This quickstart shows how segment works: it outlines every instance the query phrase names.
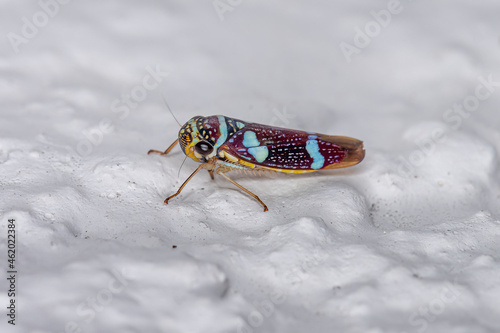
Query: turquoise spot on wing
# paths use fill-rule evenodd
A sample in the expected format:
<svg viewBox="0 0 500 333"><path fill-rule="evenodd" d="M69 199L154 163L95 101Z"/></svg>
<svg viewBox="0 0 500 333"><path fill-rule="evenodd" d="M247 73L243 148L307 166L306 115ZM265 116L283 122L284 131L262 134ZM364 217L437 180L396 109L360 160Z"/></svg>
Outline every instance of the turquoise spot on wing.
<svg viewBox="0 0 500 333"><path fill-rule="evenodd" d="M236 122L236 124L239 130L240 129L241 129L245 127L245 125L244 124L240 122Z"/></svg>
<svg viewBox="0 0 500 333"><path fill-rule="evenodd" d="M306 143L306 149L309 154L313 159L313 163L311 164L311 168L314 169L319 169L324 166L325 159L319 150L318 141L316 140L308 140Z"/></svg>
<svg viewBox="0 0 500 333"><path fill-rule="evenodd" d="M309 140L313 140L317 139L317 135L309 135L308 138Z"/></svg>
<svg viewBox="0 0 500 333"><path fill-rule="evenodd" d="M267 146L261 146L257 147L252 147L248 149L248 152L254 157L257 162L261 163L268 157L269 153Z"/></svg>
<svg viewBox="0 0 500 333"><path fill-rule="evenodd" d="M248 131L244 133L243 145L246 147L256 147L260 145L260 144L256 136L255 132L251 131Z"/></svg>

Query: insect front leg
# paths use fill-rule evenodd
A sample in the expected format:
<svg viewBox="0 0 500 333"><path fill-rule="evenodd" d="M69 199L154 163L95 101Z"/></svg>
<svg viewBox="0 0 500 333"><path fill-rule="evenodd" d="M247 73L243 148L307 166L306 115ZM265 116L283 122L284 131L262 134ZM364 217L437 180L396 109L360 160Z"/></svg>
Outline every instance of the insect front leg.
<svg viewBox="0 0 500 333"><path fill-rule="evenodd" d="M264 212L268 211L268 207L267 206L258 196L247 189L230 178L224 173L229 171L231 170L223 167L219 167L216 171L217 173L236 186L256 199L264 208Z"/></svg>
<svg viewBox="0 0 500 333"><path fill-rule="evenodd" d="M187 178L176 193L170 196L163 201L165 202L163 203L168 204L168 201L173 198L180 194L181 191L197 172L201 170L206 168L210 170L211 169L213 169L213 164L209 163L204 163L200 165L199 165L197 169Z"/></svg>
<svg viewBox="0 0 500 333"><path fill-rule="evenodd" d="M164 152L158 150L154 150L152 149L148 151L148 155L152 153L156 153L162 155L167 155L179 141L179 139L178 139L170 145Z"/></svg>

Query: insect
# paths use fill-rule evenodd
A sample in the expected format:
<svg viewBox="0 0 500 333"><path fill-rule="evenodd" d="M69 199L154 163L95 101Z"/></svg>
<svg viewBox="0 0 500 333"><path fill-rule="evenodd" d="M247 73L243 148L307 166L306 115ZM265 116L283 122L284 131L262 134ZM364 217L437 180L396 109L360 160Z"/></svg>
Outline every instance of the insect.
<svg viewBox="0 0 500 333"><path fill-rule="evenodd" d="M164 202L168 204L169 200L179 195L188 182L202 169L207 169L213 180L215 172L254 198L264 207L264 211L269 210L266 205L258 196L228 177L226 173L232 170L274 171L288 173L307 173L321 170L350 167L362 161L365 155L362 141L353 138L342 136L335 136L263 125L244 121L219 115L205 117L197 116L192 118L180 128L177 140L164 151L150 150L147 154L156 153L166 156L178 142L185 155L202 164L185 180L176 193L166 198Z"/></svg>

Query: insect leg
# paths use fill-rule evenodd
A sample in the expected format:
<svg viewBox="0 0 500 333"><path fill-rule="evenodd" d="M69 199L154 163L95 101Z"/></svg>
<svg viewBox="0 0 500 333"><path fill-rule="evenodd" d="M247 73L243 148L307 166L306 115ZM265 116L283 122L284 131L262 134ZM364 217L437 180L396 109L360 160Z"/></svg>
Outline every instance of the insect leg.
<svg viewBox="0 0 500 333"><path fill-rule="evenodd" d="M214 180L214 176L213 169L212 170L208 170L208 171L210 175L212 180Z"/></svg>
<svg viewBox="0 0 500 333"><path fill-rule="evenodd" d="M164 152L157 150L153 150L153 149L148 151L148 155L152 153L155 153L163 155L167 155L172 149L179 141L178 139L170 145Z"/></svg>
<svg viewBox="0 0 500 333"><path fill-rule="evenodd" d="M182 190L195 174L200 170L204 168L206 168L208 163L204 163L204 164L199 165L197 169L187 178L176 193L170 196L163 201L165 202L163 203L168 204L168 201L174 197L176 197Z"/></svg>
<svg viewBox="0 0 500 333"><path fill-rule="evenodd" d="M242 186L230 178L225 174L222 172L218 170L217 169L217 173L236 186L247 193L253 197L264 207L264 212L268 211L268 207L265 205L263 201L262 202L258 196Z"/></svg>

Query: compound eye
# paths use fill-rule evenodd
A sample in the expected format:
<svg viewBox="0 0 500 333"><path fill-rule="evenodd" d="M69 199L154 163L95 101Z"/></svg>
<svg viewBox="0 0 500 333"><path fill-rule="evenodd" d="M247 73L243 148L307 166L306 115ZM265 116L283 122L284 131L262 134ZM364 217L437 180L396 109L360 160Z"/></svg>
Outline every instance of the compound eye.
<svg viewBox="0 0 500 333"><path fill-rule="evenodd" d="M211 154L214 148L213 147L213 146L206 142L202 141L199 141L195 146L195 151L201 155L205 156Z"/></svg>

